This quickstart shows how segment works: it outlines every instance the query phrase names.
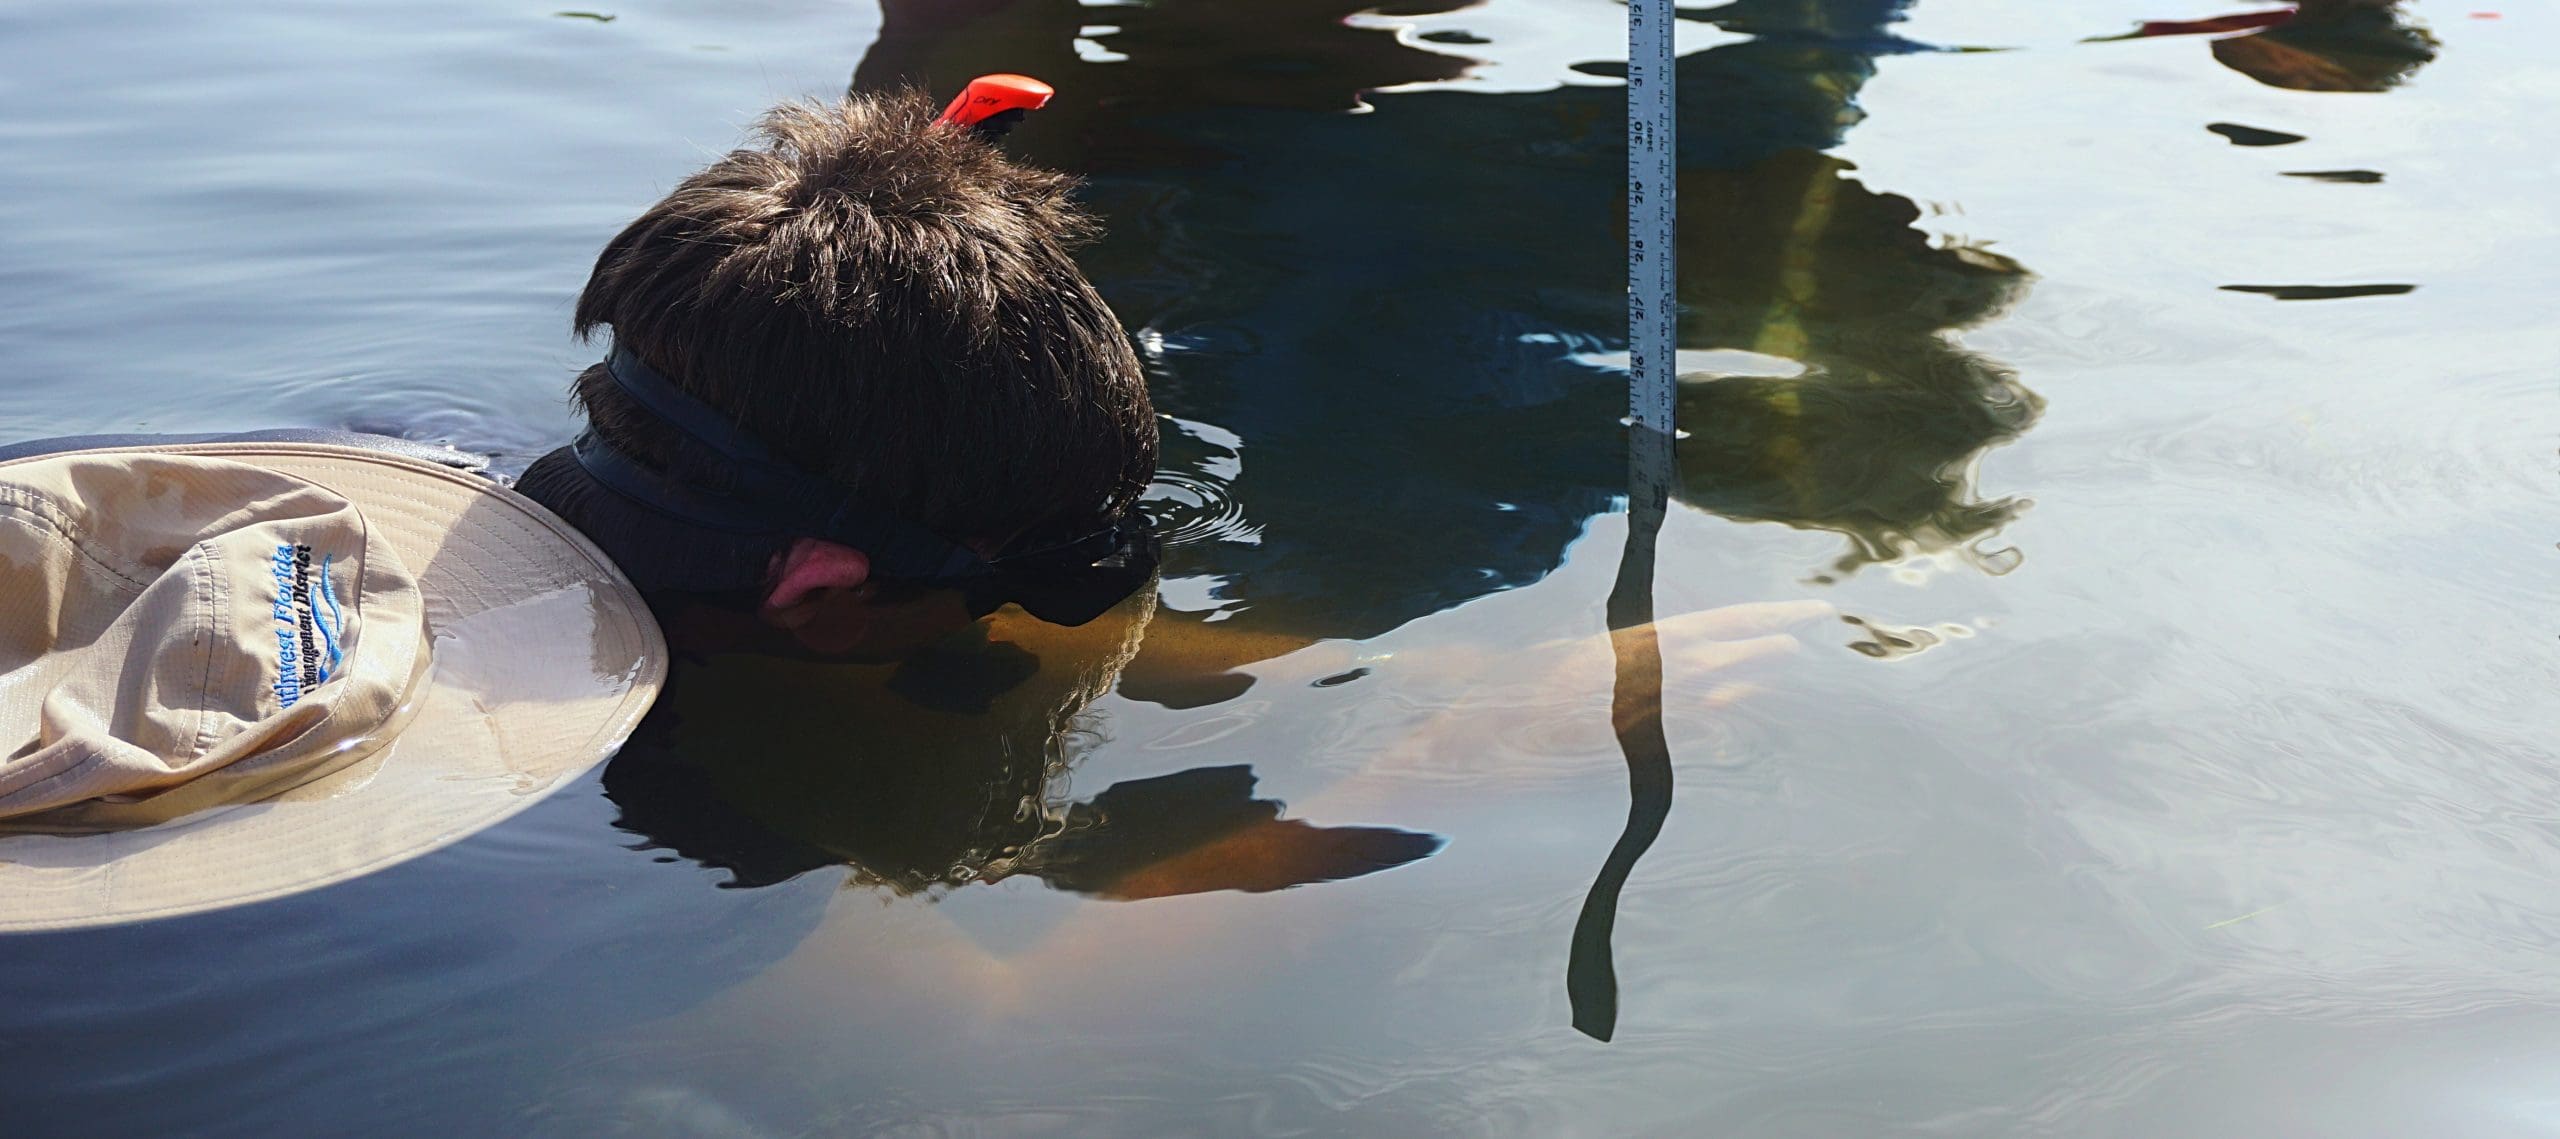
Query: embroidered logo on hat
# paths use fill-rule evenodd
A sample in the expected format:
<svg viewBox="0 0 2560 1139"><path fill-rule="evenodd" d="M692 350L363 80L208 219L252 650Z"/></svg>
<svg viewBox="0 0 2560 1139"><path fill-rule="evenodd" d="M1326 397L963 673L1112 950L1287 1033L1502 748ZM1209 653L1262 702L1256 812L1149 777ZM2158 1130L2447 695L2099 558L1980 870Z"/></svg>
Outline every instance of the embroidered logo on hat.
<svg viewBox="0 0 2560 1139"><path fill-rule="evenodd" d="M271 558L275 589L272 612L277 624L276 680L272 686L282 708L291 708L306 690L328 680L344 661L339 639L345 621L329 576L333 558L322 559L314 570L312 547L306 544L280 544Z"/></svg>

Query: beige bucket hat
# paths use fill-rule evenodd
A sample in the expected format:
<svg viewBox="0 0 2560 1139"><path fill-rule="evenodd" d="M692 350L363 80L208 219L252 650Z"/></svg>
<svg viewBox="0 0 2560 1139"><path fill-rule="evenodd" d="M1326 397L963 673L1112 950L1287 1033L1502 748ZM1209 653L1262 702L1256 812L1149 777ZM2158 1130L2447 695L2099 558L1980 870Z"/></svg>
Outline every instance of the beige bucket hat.
<svg viewBox="0 0 2560 1139"><path fill-rule="evenodd" d="M609 756L634 728L663 683L666 655L659 630L632 586L590 542L540 507L483 479L414 459L348 447L275 443L220 443L85 451L0 463L0 931L51 929L163 917L267 899L355 877L436 849L503 820Z"/></svg>

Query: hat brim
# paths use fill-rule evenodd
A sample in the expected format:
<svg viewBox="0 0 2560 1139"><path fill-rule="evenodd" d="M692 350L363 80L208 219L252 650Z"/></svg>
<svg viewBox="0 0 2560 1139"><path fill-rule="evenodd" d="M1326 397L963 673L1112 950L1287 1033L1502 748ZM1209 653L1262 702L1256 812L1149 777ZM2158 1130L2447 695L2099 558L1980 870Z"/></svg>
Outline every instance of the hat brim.
<svg viewBox="0 0 2560 1139"><path fill-rule="evenodd" d="M23 834L0 837L0 931L60 929L168 917L281 897L351 879L436 850L507 819L613 754L645 714L664 681L667 655L660 630L636 590L592 543L543 508L483 478L421 461L357 448L308 444L222 443L115 449L124 453L177 453L218 458L274 469L328 488L354 503L415 574L424 598L434 663L386 745L357 764L267 800L208 810L155 827L92 835Z"/></svg>

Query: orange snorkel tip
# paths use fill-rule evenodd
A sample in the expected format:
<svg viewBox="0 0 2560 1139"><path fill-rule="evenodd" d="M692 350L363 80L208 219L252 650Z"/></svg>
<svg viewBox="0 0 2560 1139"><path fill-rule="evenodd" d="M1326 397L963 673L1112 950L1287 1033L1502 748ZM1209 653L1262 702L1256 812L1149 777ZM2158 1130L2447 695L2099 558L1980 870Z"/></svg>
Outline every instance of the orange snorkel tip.
<svg viewBox="0 0 2560 1139"><path fill-rule="evenodd" d="M987 138L999 136L1021 121L1029 111L1039 109L1054 95L1054 88L1039 80L1018 74L1001 73L981 76L972 80L935 121L967 127Z"/></svg>

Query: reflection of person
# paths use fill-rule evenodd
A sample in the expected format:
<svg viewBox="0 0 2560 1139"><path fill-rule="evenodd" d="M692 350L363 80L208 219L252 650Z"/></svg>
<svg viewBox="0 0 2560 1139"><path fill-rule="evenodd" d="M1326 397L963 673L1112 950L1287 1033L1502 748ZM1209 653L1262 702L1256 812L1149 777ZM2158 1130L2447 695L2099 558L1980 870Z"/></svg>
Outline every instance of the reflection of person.
<svg viewBox="0 0 2560 1139"><path fill-rule="evenodd" d="M1279 803L1252 798L1253 777L1244 766L1203 768L1122 783L1077 803L1062 794L1080 752L1104 730L1087 706L1109 688L1144 633L1153 600L1143 593L1087 625L1063 628L1009 610L889 664L794 658L680 640L667 698L606 772L605 789L621 808L619 825L691 860L727 870L734 885L762 886L824 867L844 865L857 881L904 894L1027 875L1079 893L1123 899L1223 889L1258 891L1367 874L1423 857L1439 845L1431 836L1376 827L1317 827L1279 817Z"/></svg>
<svg viewBox="0 0 2560 1139"><path fill-rule="evenodd" d="M926 894L1020 875L1104 902L1219 890L1257 891L1381 870L1434 850L1434 837L1378 828L1319 827L1276 819L1242 766L1211 766L1116 783L1092 796L1059 794L1075 760L1111 729L1084 701L1106 688L1147 616L1136 598L1127 608L1073 630L1000 614L924 671L717 654L679 666L658 709L604 775L624 827L655 848L724 870L731 886L774 887L839 865L853 882L893 894ZM1186 1007L1216 1007L1224 982L1201 979L1268 948L1241 942L1270 935L1267 923L1221 920L1215 907L1077 905L1032 910L1033 920L987 928L935 906L837 908L829 919L863 931L806 940L793 956L826 982L788 985L795 1023L898 1023L926 993L932 1024L977 1025L1164 998L1166 977L1179 976ZM1589 751L1558 739L1606 739L1612 649L1601 638L1576 637L1525 644L1435 640L1391 657L1402 676L1425 679L1430 706L1348 756L1328 757L1328 777L1291 804L1313 818L1464 815L1507 801L1531 819L1546 816L1557 781L1587 770ZM1751 690L1735 673L1797 645L1786 630L1830 614L1827 605L1801 601L1739 605L1683 614L1658 623L1667 682L1682 694L1682 711L1721 706ZM1358 646L1328 641L1255 667L1272 684L1289 687L1341 676L1363 664ZM1392 888L1360 898L1310 890L1286 911L1311 939L1332 936L1331 914L1400 897ZM1520 749L1525 724L1557 746ZM749 722L779 700L789 722ZM1027 681L985 683L1007 670L1036 669ZM1351 988L1387 983L1384 977L1355 977Z"/></svg>
<svg viewBox="0 0 2560 1139"><path fill-rule="evenodd" d="M2216 41L2211 50L2218 61L2267 85L2304 91L2381 92L2404 83L2436 56L2437 42L2426 30L2400 22L2399 0L2301 0L2293 20L2255 34Z"/></svg>
<svg viewBox="0 0 2560 1139"><path fill-rule="evenodd" d="M2293 7L2192 20L2146 22L2130 34L2100 39L2126 39L2186 35L2224 35L2210 46L2215 60L2263 84L2297 91L2382 93L2402 84L2437 56L2438 42L2425 28L2402 22L2401 0L2301 0Z"/></svg>

